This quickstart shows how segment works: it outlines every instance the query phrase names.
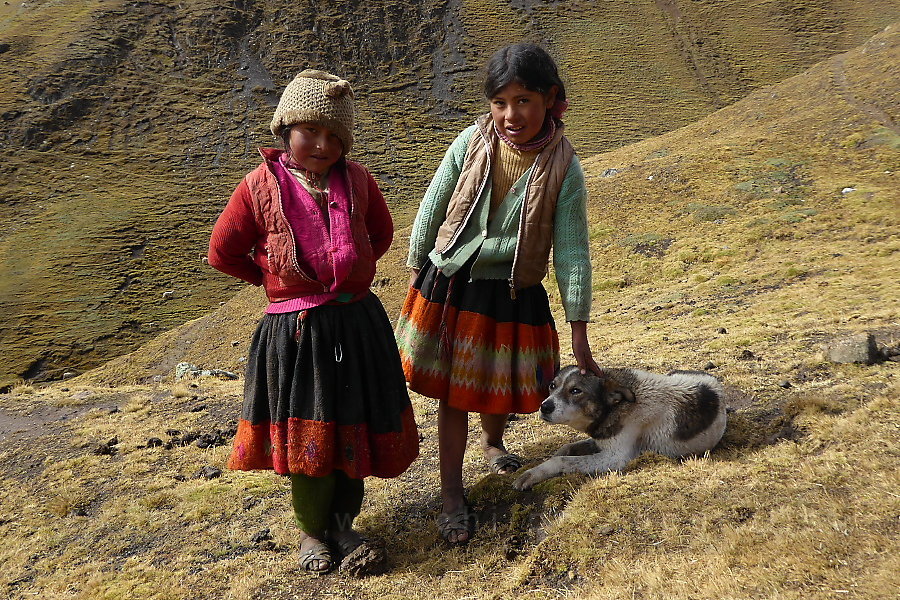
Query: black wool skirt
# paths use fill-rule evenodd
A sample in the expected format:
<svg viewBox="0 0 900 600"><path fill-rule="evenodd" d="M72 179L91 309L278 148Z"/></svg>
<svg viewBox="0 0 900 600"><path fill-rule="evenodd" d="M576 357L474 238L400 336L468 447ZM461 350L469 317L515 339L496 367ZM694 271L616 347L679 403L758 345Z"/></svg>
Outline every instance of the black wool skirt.
<svg viewBox="0 0 900 600"><path fill-rule="evenodd" d="M372 292L358 302L336 305L325 305L301 311L263 316L251 344L246 372L244 405L228 468L240 470L272 469L281 474L300 473L311 476L325 476L338 468L354 479L369 476L394 477L404 472L418 454L418 435L391 324L379 299Z"/></svg>

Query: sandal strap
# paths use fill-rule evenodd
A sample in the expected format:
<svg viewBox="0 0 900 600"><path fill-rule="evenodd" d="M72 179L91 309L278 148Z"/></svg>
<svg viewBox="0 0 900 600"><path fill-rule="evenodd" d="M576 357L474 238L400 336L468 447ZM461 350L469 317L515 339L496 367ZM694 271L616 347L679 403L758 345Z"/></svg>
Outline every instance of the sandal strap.
<svg viewBox="0 0 900 600"><path fill-rule="evenodd" d="M510 453L509 453L492 458L489 462L490 469L495 473L508 470L515 471L519 470L523 465L522 459L517 455Z"/></svg>
<svg viewBox="0 0 900 600"><path fill-rule="evenodd" d="M464 531L469 534L469 540L474 533L477 522L477 515L468 504L464 504L462 508L452 513L440 513L436 519L436 523L440 537L449 543L456 543L449 540L450 534Z"/></svg>
<svg viewBox="0 0 900 600"><path fill-rule="evenodd" d="M333 565L333 558L330 549L325 542L320 542L302 552L299 558L300 566L306 571L313 573L318 573L327 571L331 569ZM325 561L329 564L323 569L311 569L312 561Z"/></svg>

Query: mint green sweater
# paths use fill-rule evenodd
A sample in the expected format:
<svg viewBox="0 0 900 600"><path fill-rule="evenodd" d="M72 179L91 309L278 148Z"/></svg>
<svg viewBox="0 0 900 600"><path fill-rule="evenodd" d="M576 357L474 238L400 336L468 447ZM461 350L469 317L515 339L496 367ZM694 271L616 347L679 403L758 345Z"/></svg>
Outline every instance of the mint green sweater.
<svg viewBox="0 0 900 600"><path fill-rule="evenodd" d="M476 254L471 270L471 279L510 279L517 242L517 235L526 182L533 168L529 168L514 185L497 209L492 219L488 222L491 191L490 181L485 186L472 215L453 247L443 254L435 253L434 246L438 230L446 215L447 208L462 168L467 146L476 129L475 124L461 132L448 149L424 196L412 229L408 266L421 269L428 257L447 276L451 276L468 260ZM567 321L589 321L592 289L584 176L578 158L573 157L560 191L556 207L553 238L553 264Z"/></svg>

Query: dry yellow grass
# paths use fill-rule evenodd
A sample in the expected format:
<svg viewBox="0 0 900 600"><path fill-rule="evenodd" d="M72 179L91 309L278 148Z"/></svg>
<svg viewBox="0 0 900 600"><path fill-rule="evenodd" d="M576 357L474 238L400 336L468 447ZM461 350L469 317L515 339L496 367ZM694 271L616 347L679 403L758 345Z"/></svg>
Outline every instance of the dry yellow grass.
<svg viewBox="0 0 900 600"><path fill-rule="evenodd" d="M446 549L431 522L438 508L435 403L417 396L412 399L423 439L421 458L399 479L370 481L360 527L388 545L391 569L387 575L357 582L335 575L315 579L296 573L297 539L284 480L270 473L223 472L217 479L193 478L203 466L224 466L229 447L145 447L149 439L227 428L240 412L241 383L204 379L173 394L172 369L181 356L206 367L237 367L262 300L253 292L243 293L216 312L165 334L143 349L84 376L24 395L0 395L0 416L36 425L0 439L0 585L9 598L283 599L331 596L349 598L516 598L879 599L898 596L900 449L897 362L870 366L829 364L821 345L835 336L868 330L890 345L900 341L900 309L895 289L900 276L900 200L896 178L900 157L896 141L900 87L891 67L900 61L900 31L895 26L856 51L838 56L684 129L584 161L591 191L596 318L589 331L600 362L662 370L715 363L735 406L723 442L707 457L680 461L644 456L622 473L592 479L573 476L547 481L528 494L511 490L512 476L488 475L478 451L470 447L463 465L470 499L482 515L482 530L467 548ZM575 435L530 415L511 423L507 445L533 463ZM401 239L381 269L390 282L377 290L395 312L404 282ZM250 537L269 527L275 549L260 548ZM115 453L95 453L116 436Z"/></svg>

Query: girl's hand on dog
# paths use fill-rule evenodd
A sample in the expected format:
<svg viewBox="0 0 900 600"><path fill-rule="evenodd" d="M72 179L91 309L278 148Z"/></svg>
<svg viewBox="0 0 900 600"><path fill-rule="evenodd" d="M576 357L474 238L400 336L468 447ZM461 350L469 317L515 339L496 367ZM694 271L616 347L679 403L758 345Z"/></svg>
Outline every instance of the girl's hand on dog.
<svg viewBox="0 0 900 600"><path fill-rule="evenodd" d="M594 360L587 335L587 323L584 321L570 321L572 336L572 348L576 363L581 369L584 374L589 371L600 377L600 368Z"/></svg>

